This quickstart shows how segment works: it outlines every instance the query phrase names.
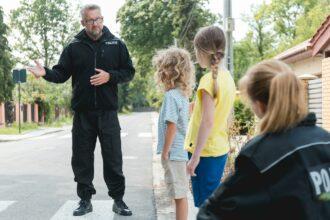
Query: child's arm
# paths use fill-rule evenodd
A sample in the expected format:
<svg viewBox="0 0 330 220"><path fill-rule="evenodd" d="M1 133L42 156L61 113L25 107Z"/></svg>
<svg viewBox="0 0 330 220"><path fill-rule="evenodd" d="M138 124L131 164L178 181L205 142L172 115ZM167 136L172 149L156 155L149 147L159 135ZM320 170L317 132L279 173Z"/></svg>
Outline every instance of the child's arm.
<svg viewBox="0 0 330 220"><path fill-rule="evenodd" d="M192 176L196 175L195 174L195 169L197 166L199 162L201 152L205 145L208 137L210 133L213 126L214 120L214 113L215 109L214 105L214 101L210 94L204 90L202 90L202 115L201 122L198 133L197 141L194 153L188 163L187 168L188 173Z"/></svg>
<svg viewBox="0 0 330 220"><path fill-rule="evenodd" d="M195 102L190 102L189 107L189 115L191 116L194 109Z"/></svg>
<svg viewBox="0 0 330 220"><path fill-rule="evenodd" d="M170 148L173 142L175 136L176 130L176 124L172 122L168 121L167 122L167 128L165 132L165 141L162 153L162 157L164 160L168 160L169 156Z"/></svg>

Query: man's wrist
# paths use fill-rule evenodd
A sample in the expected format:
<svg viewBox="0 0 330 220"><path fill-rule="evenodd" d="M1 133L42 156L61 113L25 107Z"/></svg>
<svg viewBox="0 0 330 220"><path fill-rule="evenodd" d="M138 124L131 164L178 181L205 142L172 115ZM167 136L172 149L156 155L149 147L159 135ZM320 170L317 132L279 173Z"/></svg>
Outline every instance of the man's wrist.
<svg viewBox="0 0 330 220"><path fill-rule="evenodd" d="M107 71L108 77L108 82L109 82L111 78L111 74L108 72Z"/></svg>

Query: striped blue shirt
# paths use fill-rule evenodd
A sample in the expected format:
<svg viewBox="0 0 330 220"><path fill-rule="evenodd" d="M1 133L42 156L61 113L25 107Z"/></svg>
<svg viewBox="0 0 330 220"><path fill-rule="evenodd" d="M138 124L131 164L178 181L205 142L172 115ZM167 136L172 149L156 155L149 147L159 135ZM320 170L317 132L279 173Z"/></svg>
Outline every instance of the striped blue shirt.
<svg viewBox="0 0 330 220"><path fill-rule="evenodd" d="M188 126L189 110L189 102L188 98L183 95L180 89L173 89L166 92L159 115L158 124L158 138L157 153L159 154L162 152L165 140L165 134L167 126L167 121L175 123L177 128L174 140L170 148L170 152L169 159L179 161L187 161L188 157L187 153L184 149L184 144L187 126Z"/></svg>

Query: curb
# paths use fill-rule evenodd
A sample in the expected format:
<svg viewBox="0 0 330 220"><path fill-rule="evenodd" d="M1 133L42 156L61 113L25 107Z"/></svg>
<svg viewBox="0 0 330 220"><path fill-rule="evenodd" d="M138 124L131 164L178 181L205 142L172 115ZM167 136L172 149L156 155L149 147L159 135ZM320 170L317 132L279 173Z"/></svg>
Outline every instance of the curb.
<svg viewBox="0 0 330 220"><path fill-rule="evenodd" d="M175 211L174 204L167 196L166 186L164 180L164 174L163 169L161 165L161 161L160 156L156 154L157 142L157 135L158 113L152 111L151 115L152 125L152 137L153 159L153 186L155 199L156 211L156 215L158 220L166 220L175 219ZM188 192L188 220L196 219L197 211L198 213L198 208L194 207L193 202L192 194Z"/></svg>
<svg viewBox="0 0 330 220"><path fill-rule="evenodd" d="M60 127L62 128L57 128L41 129L35 130L25 134L17 135L0 135L0 143L16 141L25 140L31 138L42 136L54 133L57 133L65 130L65 127ZM34 132L38 132L36 131L40 131L40 133L32 135L28 133ZM43 133L42 130L45 130Z"/></svg>

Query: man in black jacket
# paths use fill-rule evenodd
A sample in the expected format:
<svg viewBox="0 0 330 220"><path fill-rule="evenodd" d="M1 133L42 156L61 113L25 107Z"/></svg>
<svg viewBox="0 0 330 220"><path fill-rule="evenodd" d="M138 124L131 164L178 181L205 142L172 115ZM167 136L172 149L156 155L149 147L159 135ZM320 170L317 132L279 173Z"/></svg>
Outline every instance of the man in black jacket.
<svg viewBox="0 0 330 220"><path fill-rule="evenodd" d="M117 84L130 81L134 76L135 71L127 49L124 43L113 35L103 23L100 7L96 5L85 5L81 11L81 24L85 27L64 50L61 55L58 64L51 69L41 66L36 60L36 66L27 69L37 77L42 77L46 80L55 83L63 83L72 77L72 98L71 105L74 112L72 135L72 167L77 185L77 193L81 200L78 207L73 213L74 216L80 216L92 211L91 196L97 192L92 183L94 175L94 151L97 137L99 137L102 150L104 173L104 178L108 188L109 194L114 200L113 211L121 215L132 215L132 213L123 200L125 188L125 180L122 169L122 157L120 133L120 127L117 114L118 106L118 93Z"/></svg>

